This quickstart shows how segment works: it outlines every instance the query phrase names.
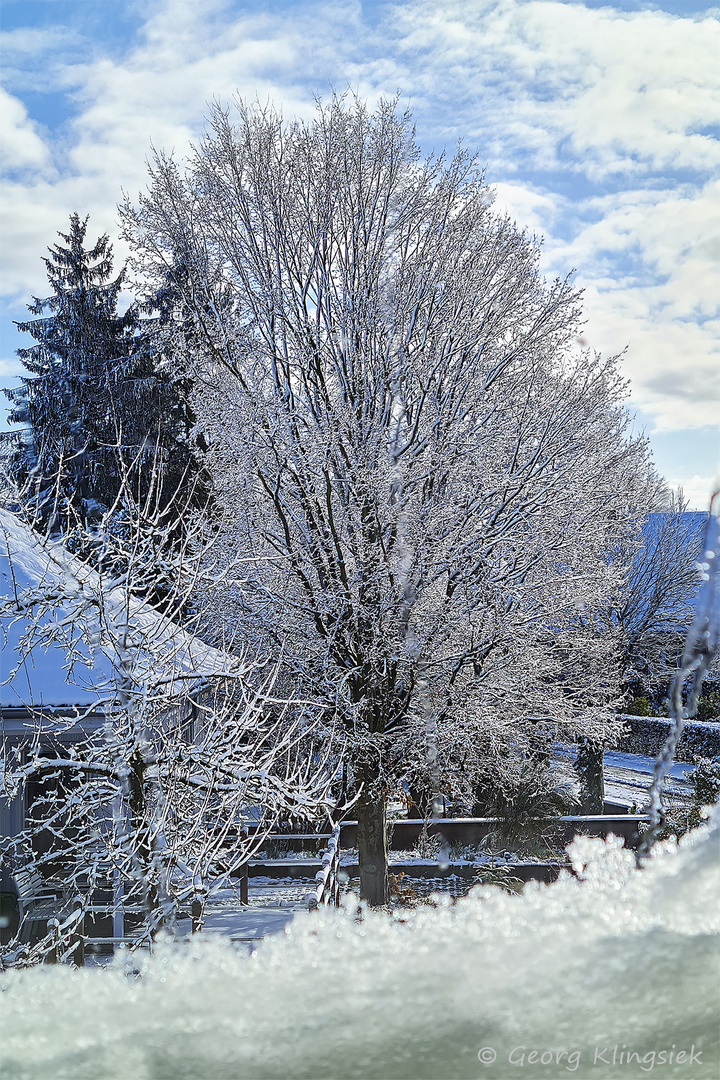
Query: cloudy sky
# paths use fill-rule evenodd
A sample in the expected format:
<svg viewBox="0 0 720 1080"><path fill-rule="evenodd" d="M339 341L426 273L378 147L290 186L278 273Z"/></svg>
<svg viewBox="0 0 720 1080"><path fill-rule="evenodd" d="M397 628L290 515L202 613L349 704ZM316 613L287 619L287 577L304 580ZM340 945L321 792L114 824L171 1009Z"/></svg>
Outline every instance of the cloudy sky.
<svg viewBox="0 0 720 1080"><path fill-rule="evenodd" d="M11 320L23 318L29 297L48 292L41 256L73 210L90 214L90 240L104 230L116 236L116 206L123 188L133 194L142 187L150 144L181 153L200 134L209 100L229 101L233 94L281 103L285 114L311 114L315 95L351 86L370 100L400 91L413 108L420 143L428 152L463 141L481 154L499 206L544 239L543 269L549 277L574 271L585 295L585 341L602 352L627 350L624 369L631 386L630 405L651 440L657 465L673 484L682 484L694 507L705 508L718 458L720 290L720 8L691 0L394 0L0 0L2 47L2 224L0 385L10 385L20 369L13 353L22 342Z"/></svg>

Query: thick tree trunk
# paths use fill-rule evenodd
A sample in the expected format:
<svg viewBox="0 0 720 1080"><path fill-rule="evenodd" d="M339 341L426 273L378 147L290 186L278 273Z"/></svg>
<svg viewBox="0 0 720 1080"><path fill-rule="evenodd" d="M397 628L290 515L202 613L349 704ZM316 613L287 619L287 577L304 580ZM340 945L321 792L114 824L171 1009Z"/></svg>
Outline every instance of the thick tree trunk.
<svg viewBox="0 0 720 1080"><path fill-rule="evenodd" d="M360 896L371 905L380 906L389 903L388 863L386 833L385 798L379 797L365 801L361 799L358 805L358 823L357 838L359 858L360 882Z"/></svg>

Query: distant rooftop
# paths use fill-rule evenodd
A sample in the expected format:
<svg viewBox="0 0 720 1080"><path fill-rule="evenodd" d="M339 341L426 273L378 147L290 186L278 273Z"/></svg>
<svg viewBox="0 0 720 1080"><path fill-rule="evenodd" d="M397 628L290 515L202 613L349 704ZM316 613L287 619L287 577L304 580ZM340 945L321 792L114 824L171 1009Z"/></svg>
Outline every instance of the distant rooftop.
<svg viewBox="0 0 720 1080"><path fill-rule="evenodd" d="M12 612L17 602L27 590L40 593L51 591L60 597L57 607L40 620L40 627L48 630L68 613L62 602L63 593L70 598L78 580L82 581L94 592L112 600L115 590L105 590L98 574L71 554L59 543L46 541L36 535L12 514L0 510L0 605L3 610L0 622L2 630L0 662L0 708L87 708L113 695L118 679L111 648L101 646L91 647L81 627L72 623L66 630L79 659L69 669L67 649L60 642L38 644L20 664L22 639L30 627L30 618ZM147 659L149 673L166 672L168 677L194 675L202 678L228 670L236 661L189 634L140 600L131 600L132 621L150 652Z"/></svg>

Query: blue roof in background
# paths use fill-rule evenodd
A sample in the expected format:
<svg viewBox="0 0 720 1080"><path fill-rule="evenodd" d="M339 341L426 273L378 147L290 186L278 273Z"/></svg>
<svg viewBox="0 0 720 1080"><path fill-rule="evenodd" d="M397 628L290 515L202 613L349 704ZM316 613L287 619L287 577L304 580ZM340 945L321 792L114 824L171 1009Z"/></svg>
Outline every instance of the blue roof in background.
<svg viewBox="0 0 720 1080"><path fill-rule="evenodd" d="M679 516L681 520L681 529L697 539L698 543L702 540L709 515L704 511L687 511ZM659 532L661 528L668 520L676 515L669 512L655 512L647 515L642 526L643 535L649 538Z"/></svg>
<svg viewBox="0 0 720 1080"><path fill-rule="evenodd" d="M651 554L669 521L677 518L677 525L674 536L687 548L689 565L700 562L708 519L708 513L703 511L687 511L679 515L669 512L656 512L647 515L642 526L642 533L646 549L640 551L636 557L636 563ZM687 595L687 602L692 610L696 610L702 579L698 570L695 586ZM678 623L675 629L683 633L689 626L690 619Z"/></svg>

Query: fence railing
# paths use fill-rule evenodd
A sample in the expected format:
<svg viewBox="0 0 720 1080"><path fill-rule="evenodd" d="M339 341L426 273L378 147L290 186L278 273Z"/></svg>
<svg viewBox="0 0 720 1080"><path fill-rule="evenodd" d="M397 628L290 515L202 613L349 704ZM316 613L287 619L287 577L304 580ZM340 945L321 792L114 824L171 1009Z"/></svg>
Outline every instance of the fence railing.
<svg viewBox="0 0 720 1080"><path fill-rule="evenodd" d="M310 910L324 906L339 906L340 901L339 864L339 852L340 824L335 824L332 829L327 848L322 857L322 868L317 873L315 878L316 882L315 894L310 899Z"/></svg>

